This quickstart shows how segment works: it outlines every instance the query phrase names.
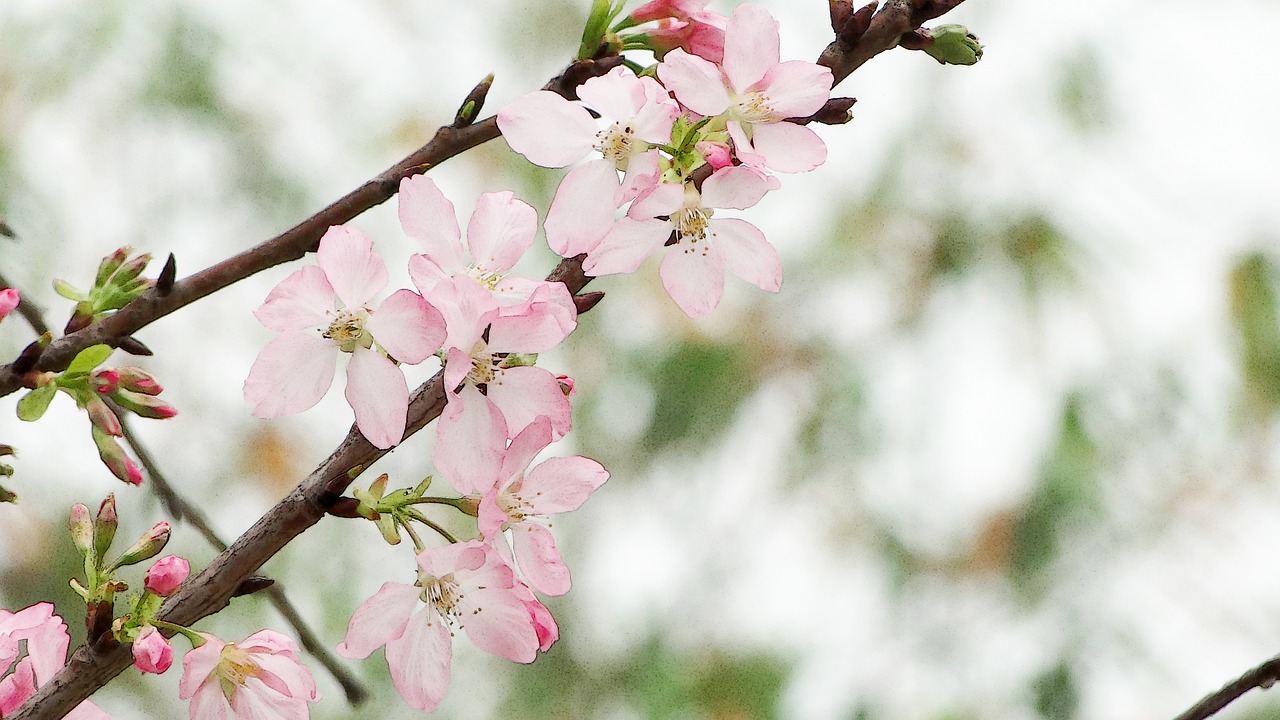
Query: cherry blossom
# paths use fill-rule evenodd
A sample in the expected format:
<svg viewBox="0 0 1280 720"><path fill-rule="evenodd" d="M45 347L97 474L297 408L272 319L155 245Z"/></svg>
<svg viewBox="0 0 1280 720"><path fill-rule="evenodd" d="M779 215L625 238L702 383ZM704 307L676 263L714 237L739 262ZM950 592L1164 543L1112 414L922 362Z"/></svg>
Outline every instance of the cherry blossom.
<svg viewBox="0 0 1280 720"><path fill-rule="evenodd" d="M721 62L724 55L726 16L704 9L710 0L654 0L633 11L629 16L630 21L637 24L656 21L655 26L643 30L640 35L647 38L647 45L660 60L671 50L681 48L715 63Z"/></svg>
<svg viewBox="0 0 1280 720"><path fill-rule="evenodd" d="M267 418L296 413L315 406L331 386L338 352L352 354L347 369L346 398L353 409L360 432L376 447L384 449L398 444L404 435L409 390L397 362L416 364L431 356L444 340L444 323L439 313L414 291L398 290L374 308L370 301L387 283L385 264L372 248L372 240L358 230L333 225L320 241L316 265L303 267L278 284L254 315L267 327L282 333L261 350L243 387L246 400L254 405L254 416Z"/></svg>
<svg viewBox="0 0 1280 720"><path fill-rule="evenodd" d="M134 659L134 665L142 672L160 674L168 670L172 663L173 655L173 649L169 642L155 627L148 625L143 627L132 644L132 652Z"/></svg>
<svg viewBox="0 0 1280 720"><path fill-rule="evenodd" d="M20 296L18 291L13 288L0 289L0 320L2 320L14 309L20 304Z"/></svg>
<svg viewBox="0 0 1280 720"><path fill-rule="evenodd" d="M771 180L748 168L734 166L718 170L705 180L700 191L691 184L662 184L630 205L627 216L617 221L583 262L584 271L594 276L634 272L647 257L666 245L673 232L676 240L663 257L659 275L673 300L691 317L706 315L717 306L722 296L725 269L764 290L777 293L781 284L781 263L777 253L756 226L737 218L713 218L715 209L745 209L756 204L773 186Z"/></svg>
<svg viewBox="0 0 1280 720"><path fill-rule="evenodd" d="M570 589L570 576L548 527L547 516L577 509L608 477L608 472L596 461L582 457L566 457L550 458L530 470L529 463L552 442L550 423L546 418L540 418L517 436L503 452L497 484L483 498L479 507L479 529L509 563L513 563L533 588L548 595L562 595ZM502 535L509 530L515 558ZM506 438L494 435L488 440L506 445Z"/></svg>
<svg viewBox="0 0 1280 720"><path fill-rule="evenodd" d="M476 540L423 550L417 557L419 579L415 585L387 582L354 612L345 640L336 648L339 655L360 660L383 646L394 686L409 705L423 711L431 711L439 704L451 680L452 638L459 628L482 650L515 662L532 663L543 643L548 626L538 629L512 571L488 545Z"/></svg>
<svg viewBox="0 0 1280 720"><path fill-rule="evenodd" d="M214 636L202 633L205 643L187 653L183 660L184 672L179 685L179 698L190 700L190 720L225 720L228 705L235 720L296 720L309 715L307 703L316 702L320 697L311 674L299 659L299 648L291 639L274 631L262 630L237 643L225 643Z"/></svg>
<svg viewBox="0 0 1280 720"><path fill-rule="evenodd" d="M581 105L551 91L536 91L517 98L498 112L498 125L509 145L532 162L543 167L563 167L577 162L593 150L619 170L627 170L629 159L652 150L655 145L670 144L672 124L680 114L680 108L659 83L650 77L638 77L627 68L618 67L601 76L590 78L576 89ZM593 117L588 108L600 115L600 121Z"/></svg>
<svg viewBox="0 0 1280 720"><path fill-rule="evenodd" d="M50 681L65 663L69 639L65 623L53 611L55 606L45 601L16 612L0 609L0 672L10 671L0 679L0 717L9 715L35 693L38 687ZM101 720L110 716L86 700L65 717L74 720ZM22 655L24 644L26 653Z"/></svg>
<svg viewBox="0 0 1280 720"><path fill-rule="evenodd" d="M828 101L834 77L829 69L806 61L780 62L778 23L764 8L749 4L738 5L726 28L724 60L719 65L678 48L667 54L656 72L663 83L687 109L706 117L723 116L725 127L734 142L736 155L748 164L761 165L780 173L809 172L826 160L826 148L819 136L807 127L784 121L789 118L805 117L818 111Z"/></svg>

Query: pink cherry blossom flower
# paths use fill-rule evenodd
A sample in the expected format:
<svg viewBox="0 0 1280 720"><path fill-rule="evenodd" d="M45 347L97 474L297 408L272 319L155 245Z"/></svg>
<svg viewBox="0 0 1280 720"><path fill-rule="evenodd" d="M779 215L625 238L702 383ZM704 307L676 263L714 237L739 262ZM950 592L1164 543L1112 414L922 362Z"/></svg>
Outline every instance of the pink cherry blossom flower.
<svg viewBox="0 0 1280 720"><path fill-rule="evenodd" d="M680 108L658 82L649 77L639 77L625 67L618 67L599 77L590 78L576 89L582 104L575 103L551 91L536 91L517 98L498 112L498 125L509 145L532 162L543 167L563 167L577 162L593 150L619 170L626 170L630 159L651 150L655 145L670 144L673 123L680 114ZM588 108L600 115L600 121L593 117Z"/></svg>
<svg viewBox="0 0 1280 720"><path fill-rule="evenodd" d="M512 437L540 416L550 417L554 436L561 437L571 429L571 407L554 374L531 363L535 355L556 346L576 327L576 313L566 287L560 283L542 284L516 314L501 315L494 299L470 277L459 275L438 283L428 296L445 317L448 330L444 374L447 404L438 421L434 457L437 468L461 493L484 494L496 479L499 456L478 441L492 430Z"/></svg>
<svg viewBox="0 0 1280 720"><path fill-rule="evenodd" d="M179 698L190 700L190 720L225 720L228 705L235 720L297 720L309 716L307 703L316 702L320 697L311 674L299 660L299 647L288 637L269 630L262 630L237 643L225 643L214 636L202 633L205 643L187 653L183 660L184 672L179 687Z"/></svg>
<svg viewBox="0 0 1280 720"><path fill-rule="evenodd" d="M594 276L634 272L647 257L664 246L674 231L675 242L664 255L660 269L661 280L675 302L691 317L706 315L717 306L722 296L725 269L764 290L777 293L781 284L781 263L777 253L756 226L737 218L713 218L715 209L745 209L756 204L773 186L774 178L766 178L748 168L735 166L716 171L703 183L701 193L691 185L662 184L632 204L626 217L616 222L583 263L584 272Z"/></svg>
<svg viewBox="0 0 1280 720"><path fill-rule="evenodd" d="M461 628L479 648L515 662L532 663L542 643L542 631L535 628L533 618L511 570L484 542L474 540L437 548L428 548L418 555L419 580L415 585L387 582L354 612L345 640L337 648L338 655L361 660L383 645L393 684L406 702L416 709L429 712L439 704L451 680L452 637Z"/></svg>
<svg viewBox="0 0 1280 720"><path fill-rule="evenodd" d="M188 561L178 556L168 555L156 561L147 571L144 582L146 590L161 596L167 596L173 593L189 575L190 569Z"/></svg>
<svg viewBox="0 0 1280 720"><path fill-rule="evenodd" d="M254 405L254 416L267 418L296 413L313 407L331 387L338 353L352 354L347 369L346 398L353 409L360 432L375 446L384 449L398 444L403 437L408 401L407 383L396 362L416 364L433 355L445 337L443 319L419 294L399 289L375 308L370 301L388 282L383 260L372 251L372 239L355 229L335 225L320 239L316 265L301 268L278 285L254 314L266 327L282 333L261 350L243 387L246 400Z"/></svg>
<svg viewBox="0 0 1280 720"><path fill-rule="evenodd" d="M0 673L12 669L0 679L0 717L9 715L33 695L38 687L50 681L64 665L69 641L66 624L53 612L53 604L45 602L37 604L16 612L0 609ZM75 720L105 720L110 716L86 700L65 717ZM25 644L25 656L21 651Z"/></svg>
<svg viewBox="0 0 1280 720"><path fill-rule="evenodd" d="M132 651L134 659L134 664L140 672L160 674L168 670L172 663L173 655L173 649L169 642L155 627L148 625L143 627L132 644Z"/></svg>
<svg viewBox="0 0 1280 720"><path fill-rule="evenodd" d="M20 296L18 290L11 288L0 289L0 321L19 305L20 301Z"/></svg>
<svg viewBox="0 0 1280 720"><path fill-rule="evenodd" d="M714 63L720 63L723 59L727 18L721 14L704 10L709 0L654 0L633 11L629 16L630 21L637 24L656 21L652 28L645 29L637 35L647 39L647 45L660 60L672 49L681 48Z"/></svg>
<svg viewBox="0 0 1280 720"><path fill-rule="evenodd" d="M750 4L738 5L726 28L724 60L721 66L677 48L666 55L657 72L662 82L685 107L703 116L722 116L739 158L778 172L806 172L819 166L826 158L825 143L808 127L784 121L789 118L807 117L821 108L828 101L834 77L829 69L806 61L779 62L778 22L763 8Z"/></svg>
<svg viewBox="0 0 1280 720"><path fill-rule="evenodd" d="M553 457L529 470L529 462L552 442L550 423L546 418L540 418L514 438L502 454L502 460L497 483L483 498L479 507L479 529L505 559L516 567L533 588L548 595L562 595L570 589L570 574L562 559L547 523L547 516L576 509L608 478L608 472L596 461L582 457ZM515 561L504 537L504 531L510 531ZM506 438L494 435L488 441L506 444Z"/></svg>

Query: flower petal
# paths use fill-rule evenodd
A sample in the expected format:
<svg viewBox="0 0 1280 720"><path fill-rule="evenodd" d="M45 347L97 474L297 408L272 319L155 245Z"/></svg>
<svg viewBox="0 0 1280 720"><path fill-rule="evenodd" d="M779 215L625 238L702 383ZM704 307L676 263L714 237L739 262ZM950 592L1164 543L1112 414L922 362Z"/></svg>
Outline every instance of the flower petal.
<svg viewBox="0 0 1280 720"><path fill-rule="evenodd" d="M724 259L714 244L706 244L700 249L686 248L687 243L680 243L669 250L664 257L660 267L660 276L667 291L680 308L691 317L699 317L710 313L718 304L723 294Z"/></svg>
<svg viewBox="0 0 1280 720"><path fill-rule="evenodd" d="M703 184L701 194L701 203L702 207L734 209L745 209L755 206L776 184L756 171L743 166L725 167L713 173Z"/></svg>
<svg viewBox="0 0 1280 720"><path fill-rule="evenodd" d="M530 205L516 198L511 191L481 194L467 229L467 242L475 265L483 271L503 273L510 269L533 243L537 229L537 213Z"/></svg>
<svg viewBox="0 0 1280 720"><path fill-rule="evenodd" d="M725 74L736 92L743 93L754 89L754 85L761 81L772 68L779 64L780 57L778 23L768 11L757 5L744 3L738 6L730 19L725 32L725 43L723 66Z"/></svg>
<svg viewBox="0 0 1280 720"><path fill-rule="evenodd" d="M337 655L353 659L363 659L374 651L402 635L413 611L417 606L421 589L414 585L386 581L377 592L358 607L352 615L345 638L336 648Z"/></svg>
<svg viewBox="0 0 1280 720"><path fill-rule="evenodd" d="M435 709L447 691L451 678L452 640L447 624L440 619L433 608L424 606L412 615L402 635L387 643L385 654L394 686L407 703L420 711L429 712Z"/></svg>
<svg viewBox="0 0 1280 720"><path fill-rule="evenodd" d="M429 258L450 275L464 268L465 264L459 226L454 206L443 194L433 180L424 174L402 179L399 189L398 212L402 228L406 235L419 241Z"/></svg>
<svg viewBox="0 0 1280 720"><path fill-rule="evenodd" d="M336 363L336 346L330 341L316 335L300 331L291 331L282 334L263 347L252 366L243 388L245 400L254 406L253 415L264 419L298 413L313 407L325 394L332 384Z"/></svg>
<svg viewBox="0 0 1280 720"><path fill-rule="evenodd" d="M703 116L713 116L724 112L729 106L730 102L723 75L716 65L698 56L689 54L680 47L667 53L657 69L658 76L664 86L669 89L684 106Z"/></svg>
<svg viewBox="0 0 1280 720"><path fill-rule="evenodd" d="M509 146L535 164L545 167L563 167L578 161L592 149L597 124L588 111L580 105L550 91L536 91L515 99L498 112L497 123Z"/></svg>
<svg viewBox="0 0 1280 720"><path fill-rule="evenodd" d="M375 351L357 345L347 368L347 380L345 395L355 414L356 424L366 439L377 448L385 449L396 446L404 437L408 404L408 387L403 373L390 359Z"/></svg>
<svg viewBox="0 0 1280 720"><path fill-rule="evenodd" d="M317 253L317 264L324 272L338 297L346 307L363 306L387 285L387 272L382 258L374 252L372 239L361 231L343 226L332 226L321 239Z"/></svg>
<svg viewBox="0 0 1280 720"><path fill-rule="evenodd" d="M723 255L726 267L740 278L766 291L778 293L782 279L781 261L776 250L757 227L743 220L731 219L714 219L710 223L715 233L716 246Z"/></svg>
<svg viewBox="0 0 1280 720"><path fill-rule="evenodd" d="M776 119L807 117L822 108L829 98L833 82L831 69L806 61L789 61L772 67L764 80L762 91L767 97Z"/></svg>
<svg viewBox="0 0 1280 720"><path fill-rule="evenodd" d="M529 498L533 512L538 515L548 515L575 510L583 504L590 495L608 479L609 474L600 463L588 457L550 457L526 473L521 487L523 495Z"/></svg>
<svg viewBox="0 0 1280 720"><path fill-rule="evenodd" d="M535 522L521 522L512 527L512 535L515 555L522 574L533 588L547 595L558 596L567 593L571 586L571 579L569 570L563 561L550 531L545 527Z"/></svg>
<svg viewBox="0 0 1280 720"><path fill-rule="evenodd" d="M754 149L763 159L766 166L777 172L788 173L807 172L816 168L826 160L827 150L824 142L812 129L789 122L782 122L773 124L762 124L754 126L753 137Z"/></svg>
<svg viewBox="0 0 1280 720"><path fill-rule="evenodd" d="M440 349L446 335L444 317L420 295L403 288L394 293L382 302L366 323L365 328L391 356L402 363L418 364Z"/></svg>
<svg viewBox="0 0 1280 720"><path fill-rule="evenodd" d="M554 375L545 369L533 366L507 368L501 371L493 382L489 383L487 397L502 413L509 436L515 435L532 423L540 416L546 416L551 422L553 439L558 439L568 433L572 425L570 404Z"/></svg>
<svg viewBox="0 0 1280 720"><path fill-rule="evenodd" d="M492 321L488 338L489 352L505 352L538 353L545 352L560 344L576 327L576 308L566 286L559 282L543 282L536 286L522 307L504 308L500 315Z"/></svg>
<svg viewBox="0 0 1280 720"><path fill-rule="evenodd" d="M437 441L434 450L434 462L439 472L459 493L482 495L494 487L498 479L501 455L506 446L507 430L503 415L490 399L468 383L459 393L450 395L446 406L438 420Z"/></svg>
<svg viewBox="0 0 1280 720"><path fill-rule="evenodd" d="M583 270L587 275L598 276L619 273L630 273L636 271L644 261L666 243L674 227L670 221L654 219L639 221L625 217L616 222L612 229L605 237L588 255L583 264Z"/></svg>
<svg viewBox="0 0 1280 720"><path fill-rule="evenodd" d="M529 613L521 602L509 589L487 588L475 588L467 592L460 608L466 620L464 627L469 639L480 649L515 662L530 663L536 658L539 642ZM482 609L477 613L469 612L476 609Z"/></svg>
<svg viewBox="0 0 1280 720"><path fill-rule="evenodd" d="M572 257L592 250L609 231L612 226L617 207L614 196L620 184L615 165L612 161L602 159L592 161L570 171L560 182L544 223L545 236L552 250L563 257Z"/></svg>
<svg viewBox="0 0 1280 720"><path fill-rule="evenodd" d="M321 269L313 265L307 265L294 272L273 288L262 305L254 311L255 317L267 328L279 332L298 330L327 325L330 321L329 315L335 308L335 292Z"/></svg>

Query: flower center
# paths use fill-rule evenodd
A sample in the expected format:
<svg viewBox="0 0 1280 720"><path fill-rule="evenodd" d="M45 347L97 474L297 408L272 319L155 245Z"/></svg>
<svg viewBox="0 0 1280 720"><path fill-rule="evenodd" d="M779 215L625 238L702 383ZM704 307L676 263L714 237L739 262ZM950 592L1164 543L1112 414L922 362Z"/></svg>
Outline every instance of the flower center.
<svg viewBox="0 0 1280 720"><path fill-rule="evenodd" d="M506 490L499 492L496 499L499 507L508 517L510 522L521 522L533 513L532 504L520 495L520 491L523 480L523 476L511 484Z"/></svg>
<svg viewBox="0 0 1280 720"><path fill-rule="evenodd" d="M457 621L458 606L464 597L462 589L452 575L448 574L443 577L432 577L424 578L422 584L423 590L421 598L424 602L435 607L441 616L448 621Z"/></svg>
<svg viewBox="0 0 1280 720"><path fill-rule="evenodd" d="M775 114L768 97L757 90L738 97L732 109L732 116L743 122L750 123L765 123L774 121Z"/></svg>
<svg viewBox="0 0 1280 720"><path fill-rule="evenodd" d="M495 292L498 285L504 276L501 272L486 270L475 265L468 267L467 275L478 282L477 283L491 292Z"/></svg>
<svg viewBox="0 0 1280 720"><path fill-rule="evenodd" d="M711 210L696 207L686 207L672 215L671 219L675 226L679 241L692 243L705 242L708 238L710 231L708 223L711 215Z"/></svg>
<svg viewBox="0 0 1280 720"><path fill-rule="evenodd" d="M327 329L322 333L323 337L333 340L343 352L353 352L357 344L366 348L372 347L373 338L365 332L365 324L371 315L371 311L363 307L353 310L346 308L339 310Z"/></svg>
<svg viewBox="0 0 1280 720"><path fill-rule="evenodd" d="M214 670L218 677L222 691L229 702L236 690L244 686L249 678L257 676L260 672L260 667L253 660L250 654L232 644L228 644L221 650L219 662Z"/></svg>
<svg viewBox="0 0 1280 720"><path fill-rule="evenodd" d="M615 122L612 126L596 133L597 142L592 146L601 152L605 159L617 161L626 159L634 152L633 147L636 143L634 128L629 124Z"/></svg>

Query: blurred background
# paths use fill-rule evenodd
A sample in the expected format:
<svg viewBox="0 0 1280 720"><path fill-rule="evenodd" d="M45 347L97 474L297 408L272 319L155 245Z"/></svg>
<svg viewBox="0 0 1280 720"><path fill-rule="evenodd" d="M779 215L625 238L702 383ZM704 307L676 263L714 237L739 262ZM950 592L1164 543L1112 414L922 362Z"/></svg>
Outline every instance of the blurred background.
<svg viewBox="0 0 1280 720"><path fill-rule="evenodd" d="M1276 449L1280 388L1278 106L1269 48L1248 31L1280 22L1280 5L1246 0L1227 14L1187 0L1078 1L1065 8L1008 0L970 0L944 19L968 25L987 45L977 67L943 67L922 53L897 50L876 58L836 89L859 100L850 125L819 128L832 151L826 167L792 178L747 214L784 256L785 284L776 297L731 279L724 303L708 320L689 321L665 295L652 262L635 275L593 282L609 296L542 365L577 378L574 432L549 452L593 456L613 474L583 509L554 521L575 580L573 592L551 601L563 638L531 667L513 665L458 641L452 687L437 716L448 718L965 719L1166 718L1280 650L1280 470ZM176 258L180 278L286 229L423 145L485 74L497 73L485 115L556 74L575 52L588 0L307 2L6 0L0 7L0 215L19 239L0 238L0 270L61 327L72 305L51 291L54 276L87 287L100 258L123 244ZM347 432L351 413L337 387L314 411L268 422L251 418L240 388L257 351L273 336L250 313L298 263L260 274L141 331L155 358L111 360L152 370L181 416L133 423L173 482L207 511L226 540L236 537L318 463ZM0 506L0 606L13 609L54 597L79 643L83 609L66 585L80 566L64 530L68 506L117 493L124 543L166 515L153 495L116 482L99 463L84 419L64 395L36 425L16 420L17 394L0 399L0 441L14 445L18 506ZM331 647L341 640L351 611L385 580L412 581L411 550L383 545L372 525L331 519L308 531L267 565ZM510 188L544 213L562 172L535 169L497 140L431 171L465 222L479 192ZM93 699L117 717L182 717L177 670L143 679L132 668ZM377 697L352 711L331 678L309 661L325 696L314 717L414 718L391 687L381 653L353 666ZM825 2L763 1L781 19L783 59L814 59L830 39ZM374 236L399 288L409 284L403 261L417 246L400 234L393 200L353 223ZM263 599L245 598L197 627L235 641L264 626L286 629ZM408 486L430 473L431 433L419 434L373 468ZM1280 696L1255 692L1220 717L1276 717ZM12 359L33 335L16 315L0 326L0 358ZM202 567L215 553L180 523L170 547ZM541 277L556 260L543 244L518 269ZM414 385L433 369L410 368Z"/></svg>

